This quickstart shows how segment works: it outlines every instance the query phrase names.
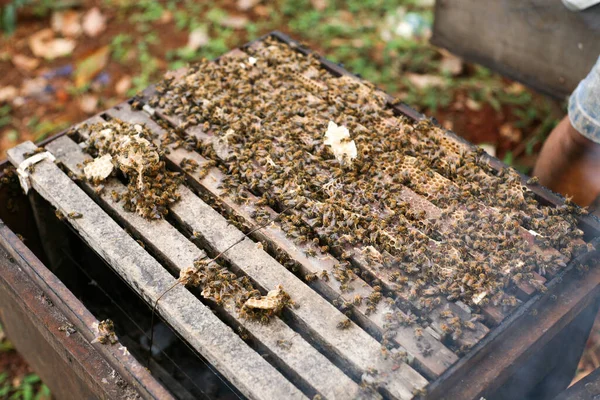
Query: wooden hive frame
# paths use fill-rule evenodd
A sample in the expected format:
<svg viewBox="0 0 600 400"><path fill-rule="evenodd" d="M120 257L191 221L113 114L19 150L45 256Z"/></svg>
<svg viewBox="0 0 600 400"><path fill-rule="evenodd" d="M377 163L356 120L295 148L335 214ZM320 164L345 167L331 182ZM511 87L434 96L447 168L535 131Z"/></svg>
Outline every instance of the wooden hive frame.
<svg viewBox="0 0 600 400"><path fill-rule="evenodd" d="M87 125L117 118L127 122L143 124L159 136L165 131L155 120L160 119L176 128L182 122L156 109L150 114L132 108L130 102L125 102L77 126L73 137L64 135L49 142L45 148L56 157L56 163L46 160L38 163L29 175L33 189L65 215L75 211L84 217L67 221L97 253L151 305L157 302L157 312L248 398L290 398L320 395L326 398L384 397L389 398L410 398L426 386L431 398L478 398L499 387L527 357L541 347L595 299L600 274L595 267L583 283L578 278L574 265L586 260L577 260L547 283L548 291L540 294L524 283L515 289L524 303L508 316L498 307L484 307L485 321L458 339L457 344L471 347L470 352L460 358L446 346L439 313L448 308L464 320L469 320L472 311L466 304L443 302L427 316L422 338L415 338L413 327L400 327L392 338L386 337L386 313L418 312L418 305L407 296L390 303L382 302L373 313L367 312L365 304L352 304L352 295L367 297L375 290L360 277L353 281L354 292L346 293L336 279L322 279L306 284L275 259L273 255L284 255L296 265L300 277L325 271L333 272L339 254L334 251L324 259L305 256L311 245L300 245L288 238L276 222L254 232L258 223L253 219L255 197L251 194L248 203L239 204L223 193L219 185L224 173L212 167L205 176L181 169L182 159L193 159L201 166L209 162L198 153L172 145L165 157L170 169L184 173L187 184L180 187L181 200L169 207L171 219L150 221L126 211L110 195L111 191L122 192L125 186L117 179L111 177L102 193L96 193L92 184L68 177L81 175L83 162L90 157L78 145L89 137ZM198 258L218 255L233 271L246 276L264 293L281 284L300 305L298 309L291 307L267 326L240 318L231 304L218 305L202 302L184 287L178 286L161 297L175 282L169 271L177 274ZM362 251L354 251L350 260L352 264L382 282L384 290L393 288L393 283L366 262ZM401 197L433 217L440 215L440 209L414 191L404 187ZM408 362L386 359L380 352L380 343L385 337L398 349L408 354ZM10 162L17 167L36 146L26 142L9 151ZM541 201L556 205L563 204L560 197L539 186L530 186ZM368 379L376 369L380 393L364 393L358 384ZM598 237L598 221L590 216L581 218L581 225L588 237ZM184 133L209 144L213 139L212 133L193 126ZM404 105L390 105L400 114L416 120L423 117ZM244 327L253 339L253 348L244 343L231 328ZM351 75L342 68L321 58L322 66L335 75ZM352 318L351 329L340 330L335 327L347 316L335 307L340 305ZM306 54L310 52L276 31L273 36ZM448 131L446 139L455 147L472 147ZM506 166L494 158L485 156L489 165L497 171ZM226 219L241 221L245 232L252 232L249 239ZM144 103L154 93L151 86L136 101ZM242 49L228 53L226 57L249 57ZM275 209L266 208L273 219L279 215ZM270 363L260 356L257 349L268 354ZM501 358L489 358L489 354L503 354ZM208 204L219 203L219 212ZM142 248L129 233L143 242ZM281 346L281 341L288 341L292 346ZM536 310L536 318L530 318L531 310ZM260 40L245 47L251 50ZM404 311L397 307L406 304Z"/></svg>

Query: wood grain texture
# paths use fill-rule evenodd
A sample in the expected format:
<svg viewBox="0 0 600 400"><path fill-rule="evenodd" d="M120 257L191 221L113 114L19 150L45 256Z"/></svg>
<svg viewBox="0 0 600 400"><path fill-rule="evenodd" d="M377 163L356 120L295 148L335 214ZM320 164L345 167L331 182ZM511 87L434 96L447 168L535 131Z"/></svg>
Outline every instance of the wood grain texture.
<svg viewBox="0 0 600 400"><path fill-rule="evenodd" d="M600 53L600 6L596 6L584 12L571 12L562 5L561 1L541 0L437 0L432 43L445 48L469 61L482 64L500 73L522 82L542 92L561 98L570 94L580 80L587 75Z"/></svg>
<svg viewBox="0 0 600 400"><path fill-rule="evenodd" d="M440 374L456 361L457 357L448 349L428 333L424 333L423 338L416 340L413 327L400 326L395 340L416 360L420 367L433 377ZM321 273L324 269L333 276L334 266L340 262L330 255L326 257L307 257L305 252L307 248L296 243L287 237L277 222L257 231L255 236L260 240L266 239L268 243L273 244L287 253L292 259L297 261L308 273ZM218 188L224 177L223 173L217 168L211 168L205 178L199 178L199 172L190 173L183 171L188 177L188 182L193 186L209 194L231 210L237 215L245 219L248 224L255 226L251 214L257 209L253 205L258 199L249 192L247 204L238 205L231 198L224 196L222 190ZM326 282L320 279L314 283L315 289L327 298L340 298L351 304L354 295L369 296L373 291L372 287L357 276L352 283L353 291L345 292L340 288L341 283L333 278ZM384 332L386 323L385 316L386 312L403 313L396 307L389 307L383 302L378 307L378 311L372 314L366 312L366 302L355 308L360 318L364 318L366 324L373 323L381 336ZM195 160L201 168L208 161L196 152L170 146L170 151L166 156L173 166L178 166L184 158ZM165 132L144 113L136 112L126 118L139 123L143 123L153 131L161 135ZM130 112L129 105L122 104L123 111L114 110L112 115L125 117L124 112ZM192 128L192 134L202 140L203 133L198 129ZM433 355L426 356L422 354L424 348L431 348ZM275 217L277 213L268 207L262 207L270 213L271 217ZM211 138L206 135L205 140Z"/></svg>
<svg viewBox="0 0 600 400"><path fill-rule="evenodd" d="M292 274L284 267L249 239L245 239L231 250L224 254L222 258L249 276L266 291L270 290L281 284L297 303L304 304L298 309L289 310L301 326L311 333L312 338L359 377L372 367L378 370L377 379L381 382L384 392L395 398L412 398L412 392L427 385L428 381L404 362L395 366L391 360L384 359L381 353L379 343L359 327L353 324L349 330L339 330L336 325L346 319L344 315ZM217 253L224 250L242 237L242 233L227 222L227 220L205 203L188 189L181 187L181 200L170 208L171 214L179 223L191 232L196 232L201 235L203 242ZM124 103L119 106L106 111L108 116L132 123L144 124L156 133L163 131L146 113L133 111L128 104ZM79 129L80 134L85 138L88 134L85 129ZM174 164L173 153L164 156Z"/></svg>
<svg viewBox="0 0 600 400"><path fill-rule="evenodd" d="M333 246L328 235L321 229L315 229L315 233L325 242L330 244L334 256L338 256L344 251L351 255L349 260L357 267L369 273L381 281L383 287L400 295L405 294L403 301L414 305L418 302L409 298L408 289L404 292L397 290L397 285L391 281L388 276L389 272L374 262L368 262L365 256L365 246L352 247L346 246L342 249ZM124 103L108 111L109 115L135 123L144 124L155 132L164 132L157 123L152 120L144 112L133 112L128 104ZM479 322L475 322L475 330L464 330L462 335L457 339L457 343L461 346L471 347L489 332L488 328ZM187 134L195 136L200 141L210 145L215 137L209 132L204 132L200 126L194 126L187 130ZM440 327L446 322L436 313L431 313L426 317L431 320L433 326L440 336L446 335ZM181 121L176 117L165 115L157 110L158 115L174 126L179 126ZM305 215L293 208L290 213L298 216L307 226L311 226ZM449 302L441 296L440 300L442 307L437 307L441 310ZM187 152L187 158L193 158L200 163L198 156L193 156L191 152ZM467 320L471 318L468 314L459 314L460 318ZM180 148L173 152L184 152ZM172 158L172 154L166 157ZM234 53L239 56L239 52Z"/></svg>
<svg viewBox="0 0 600 400"><path fill-rule="evenodd" d="M301 306L297 309L293 308L289 310L299 325L304 326L314 340L321 344L327 351L346 363L349 368L362 375L371 367L377 369L376 379L381 381L384 389L394 398L412 398L412 390L426 386L428 382L407 364L402 363L394 370L392 360L385 360L382 356L379 343L359 327L353 324L350 328L342 330L337 328L337 324L347 319L344 315L301 281L269 255L256 243L246 238L237 244L234 249L223 254L222 258L243 271L265 290L270 290L280 285L289 293L292 299ZM187 189L182 189L181 200L171 208L173 216L191 232L196 232L201 236L201 240L216 252L221 252L243 237L242 233L218 213Z"/></svg>
<svg viewBox="0 0 600 400"><path fill-rule="evenodd" d="M239 316L232 299L224 303L225 312L247 330L257 340L269 349L275 357L279 358L288 368L324 397L330 399L357 398L362 395L359 386L355 383L280 319L275 317L269 324L262 324L255 321L245 320ZM112 178L104 182L104 190L100 195L94 194L93 185L86 182L81 183L85 190L92 198L97 198L105 210L112 216L119 219L131 231L141 236L147 247L152 247L154 254L160 254L160 258L168 260L177 272L192 265L195 259L202 258L207 255L164 219L156 220L148 220L136 214L124 210L121 204L115 201L111 194L113 190L119 193L125 192L125 186L116 179ZM77 166L92 158L83 152L81 148L66 135L45 146L69 171L79 175L83 170ZM286 340L291 347L285 349L278 345L279 340Z"/></svg>
<svg viewBox="0 0 600 400"><path fill-rule="evenodd" d="M87 244L96 251L147 303L154 304L159 297L175 283L175 279L89 197L56 165L47 159L37 164L30 176L33 189L64 214L75 212L82 214L82 218L68 220ZM157 311L199 352L246 396L256 399L306 398L303 394L257 353L243 342L235 333L183 287L177 286L164 295L158 304ZM35 150L36 146L28 141L8 151L9 160L17 167L24 158L24 154Z"/></svg>
<svg viewBox="0 0 600 400"><path fill-rule="evenodd" d="M73 398L82 399L120 399L139 394L129 385L117 385L117 374L101 353L92 346L83 334L78 332L68 337L58 329L70 322L58 306L47 297L46 292L33 282L21 260L14 259L5 249L6 243L0 243L0 319L4 325L5 332L16 348L41 378L50 388L54 397L61 399ZM145 399L149 398L146 393L141 392ZM171 399L164 391L165 399Z"/></svg>

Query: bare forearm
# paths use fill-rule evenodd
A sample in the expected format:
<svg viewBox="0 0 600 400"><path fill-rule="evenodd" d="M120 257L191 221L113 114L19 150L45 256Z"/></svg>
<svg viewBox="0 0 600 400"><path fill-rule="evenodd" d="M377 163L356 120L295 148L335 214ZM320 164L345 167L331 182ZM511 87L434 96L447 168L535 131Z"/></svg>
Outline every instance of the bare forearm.
<svg viewBox="0 0 600 400"><path fill-rule="evenodd" d="M539 178L541 184L565 195L573 196L575 202L581 205L588 205L593 201L600 191L600 145L588 139L579 133L571 124L569 118L565 117L552 132L546 141L538 158L533 174Z"/></svg>

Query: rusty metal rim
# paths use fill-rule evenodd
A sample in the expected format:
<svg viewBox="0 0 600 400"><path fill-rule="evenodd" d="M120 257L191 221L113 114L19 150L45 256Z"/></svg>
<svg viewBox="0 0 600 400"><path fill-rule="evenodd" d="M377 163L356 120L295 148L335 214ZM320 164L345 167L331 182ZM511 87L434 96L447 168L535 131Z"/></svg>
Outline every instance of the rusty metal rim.
<svg viewBox="0 0 600 400"><path fill-rule="evenodd" d="M91 313L54 274L45 267L39 260L11 230L0 220L0 244L25 272L66 316L88 343L94 339L95 334L92 330L92 324L99 322ZM113 346L105 346L100 344L92 345L93 349L100 354L109 364L113 368L146 399L169 399L173 398L165 388L131 355L123 355L119 349L120 343Z"/></svg>

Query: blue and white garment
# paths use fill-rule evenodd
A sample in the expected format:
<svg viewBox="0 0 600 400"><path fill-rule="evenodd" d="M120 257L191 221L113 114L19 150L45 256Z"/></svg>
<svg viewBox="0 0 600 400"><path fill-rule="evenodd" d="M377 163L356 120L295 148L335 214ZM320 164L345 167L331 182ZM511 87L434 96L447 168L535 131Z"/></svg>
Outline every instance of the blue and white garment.
<svg viewBox="0 0 600 400"><path fill-rule="evenodd" d="M600 144L600 56L596 63L586 78L580 82L578 86L570 97L568 113L572 126L584 136L593 141Z"/></svg>

